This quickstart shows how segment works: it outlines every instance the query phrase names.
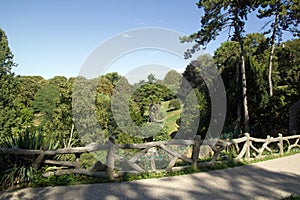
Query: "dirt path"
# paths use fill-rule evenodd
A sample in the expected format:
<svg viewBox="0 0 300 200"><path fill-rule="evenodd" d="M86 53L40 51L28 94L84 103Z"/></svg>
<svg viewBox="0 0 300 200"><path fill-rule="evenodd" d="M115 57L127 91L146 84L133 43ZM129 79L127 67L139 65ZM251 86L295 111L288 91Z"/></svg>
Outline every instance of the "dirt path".
<svg viewBox="0 0 300 200"><path fill-rule="evenodd" d="M40 188L27 188L12 192L5 192L0 195L0 199L33 199L38 200L51 199L55 200L70 199L74 200L80 199L84 200L103 199L109 200L114 199L139 199L143 200L152 199L175 199L189 200L196 199L280 199L291 194L300 194L300 154L291 156L239 167L194 174L156 179L141 180L129 182L100 184L71 186L52 187Z"/></svg>

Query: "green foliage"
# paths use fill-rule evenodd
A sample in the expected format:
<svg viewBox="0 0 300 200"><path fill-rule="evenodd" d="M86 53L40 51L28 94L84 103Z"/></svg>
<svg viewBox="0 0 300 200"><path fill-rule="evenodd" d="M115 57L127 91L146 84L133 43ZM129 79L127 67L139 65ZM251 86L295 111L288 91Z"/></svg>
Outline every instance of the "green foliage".
<svg viewBox="0 0 300 200"><path fill-rule="evenodd" d="M258 13L259 11L258 18L260 19L269 18L267 19L273 18L270 28L265 31L265 34L271 34L271 37L277 37L280 42L282 39L283 31L287 31L291 32L294 36L299 36L299 12L300 8L299 5L299 1L295 0L290 1L272 0L265 0L260 2Z"/></svg>
<svg viewBox="0 0 300 200"><path fill-rule="evenodd" d="M145 179L154 178L159 178L163 177L176 176L181 175L195 173L200 171L196 170L191 169L193 168L188 168L188 169L182 171L172 172L156 172L158 173L150 172L144 173L136 175L134 174L129 174L125 176L120 179L122 181L129 181Z"/></svg>
<svg viewBox="0 0 300 200"><path fill-rule="evenodd" d="M33 108L34 108L36 112L40 112L44 114L46 119L51 119L54 113L54 109L55 109L59 100L59 94L60 96L58 89L55 85L51 84L48 84L44 86L36 93L33 103Z"/></svg>
<svg viewBox="0 0 300 200"><path fill-rule="evenodd" d="M174 70L170 70L165 76L163 80L163 84L173 92L176 94L177 94L178 90L179 92L182 76L179 72L178 72Z"/></svg>
<svg viewBox="0 0 300 200"><path fill-rule="evenodd" d="M277 131L286 133L289 115L288 111L290 106L299 99L299 68L300 64L299 60L300 56L299 51L298 40L294 40L283 43L282 47L277 47L275 54L273 66L273 75L274 95L270 99L268 92L268 71L267 66L269 55L269 51L270 47L265 37L261 34L248 34L244 41L244 47L246 54L246 62L248 89L248 103L250 116L252 127L252 134L263 137L267 134L277 134ZM225 126L225 130L231 132L240 133L235 129L238 122L238 117L237 112L240 99L239 96L241 89L238 83L236 69L236 61L240 52L238 45L234 42L229 41L224 43L215 51L214 59L218 66L224 82L227 94L227 105L228 111Z"/></svg>
<svg viewBox="0 0 300 200"><path fill-rule="evenodd" d="M107 73L104 77L108 79L110 81L114 88L117 86L118 82L122 79L121 74L120 76L117 72L113 72L111 73Z"/></svg>
<svg viewBox="0 0 300 200"><path fill-rule="evenodd" d="M134 91L133 96L132 98L134 102L136 102L138 105L142 116L145 116L146 112L147 111L148 111L150 103L151 104L157 104L161 102L163 100L164 94L163 86L159 85L155 83L147 83L139 87Z"/></svg>
<svg viewBox="0 0 300 200"><path fill-rule="evenodd" d="M12 148L29 149L40 149L43 147L44 141L44 136L42 132L38 129L34 128L26 128L25 131L17 135L17 137L12 137L14 136L3 138L5 139L0 140L1 144L1 146L8 148Z"/></svg>
<svg viewBox="0 0 300 200"><path fill-rule="evenodd" d="M100 93L104 95L111 96L113 92L114 87L112 82L107 78L103 76L101 77L100 77L98 81L98 85L95 92Z"/></svg>
<svg viewBox="0 0 300 200"><path fill-rule="evenodd" d="M299 195L295 195L293 194L288 197L281 199L284 200L300 200L300 196Z"/></svg>
<svg viewBox="0 0 300 200"><path fill-rule="evenodd" d="M204 15L201 18L201 29L197 32L185 37L181 38L181 42L188 42L195 41L197 44L193 46L193 48L189 50L185 53L185 57L191 57L192 54L201 49L201 45L205 46L211 41L216 39L223 30L228 27L233 29L234 33L229 35L233 41L239 42L241 46L242 44L240 40L244 31L245 22L249 13L255 8L255 2L249 1L241 3L237 0L229 1L231 0L200 0L197 4L199 8L204 11Z"/></svg>
<svg viewBox="0 0 300 200"><path fill-rule="evenodd" d="M177 99L172 99L169 103L168 108L170 109L179 110L181 108L181 104L179 100Z"/></svg>
<svg viewBox="0 0 300 200"><path fill-rule="evenodd" d="M189 64L183 74L184 77L188 82L194 89L187 94L183 92L182 98L184 103L182 109L181 118L178 122L178 124L186 133L190 133L194 135L197 134L201 135L204 139L209 124L210 116L210 99L208 93L208 89L201 74L206 74L207 70L211 67L212 63L212 58L207 54L201 56L196 60ZM185 91L185 82L181 86L181 91ZM198 129L194 130L194 127L198 127Z"/></svg>
<svg viewBox="0 0 300 200"><path fill-rule="evenodd" d="M238 115L236 129L241 129L241 124L242 112L244 117L243 124L243 128L245 132L250 132L248 105L248 101L247 99L248 95L247 90L247 71L245 65L245 57L244 40L243 40L245 29L244 29L248 14L255 10L257 7L257 1L250 1L242 2L239 0L200 0L197 4L199 8L205 12L201 18L201 29L197 32L187 37L181 38L182 42L188 42L195 41L197 44L193 46L193 48L188 50L185 54L185 58L190 58L196 51L201 50L201 46L207 46L208 43L216 39L219 34L226 29L230 30L228 35L231 40L237 42L240 48L240 52L236 65L238 69L236 70L237 82L237 88L241 87L241 92L237 93L240 95L238 102ZM231 35L231 29L233 32Z"/></svg>
<svg viewBox="0 0 300 200"><path fill-rule="evenodd" d="M11 155L5 155L1 154L0 157L0 173L1 177L0 182L3 187L10 187L15 185L24 184L28 184L32 179L35 172L33 168L33 160L36 158L33 155L32 158L28 159L23 158L19 156ZM53 143L56 141L46 141L44 135L40 129L32 128L27 128L24 132L20 132L17 136L6 137L0 140L0 146L3 147L15 149L40 149L45 148L52 149L57 147L57 144Z"/></svg>
<svg viewBox="0 0 300 200"><path fill-rule="evenodd" d="M138 103L137 103L132 100L130 100L129 104L130 116L133 122L137 125L142 125L144 119L143 118L140 112Z"/></svg>
<svg viewBox="0 0 300 200"><path fill-rule="evenodd" d="M209 123L208 121L210 117L209 114L209 110L207 106L207 102L205 97L197 88L187 96L184 104L182 110L183 110L177 123L183 131L184 135L193 135L198 134L202 136L204 139ZM198 129L194 130L196 126ZM192 94L196 94L196 97Z"/></svg>
<svg viewBox="0 0 300 200"><path fill-rule="evenodd" d="M9 48L8 43L7 37L4 31L0 28L0 138L6 135L11 135L13 132L13 128L19 128L21 125L18 118L18 114L20 110L17 105L16 97L18 93L18 82L15 78L13 72L10 70L17 65L13 61L13 55Z"/></svg>
<svg viewBox="0 0 300 200"><path fill-rule="evenodd" d="M269 51L269 47L266 43L266 38L261 34L256 33L254 34L248 34L244 40L244 46L246 62L247 78L248 88L247 86L248 100L248 106L251 122L257 126L261 125L260 121L262 118L262 110L268 106L269 101L267 75L266 64L267 66ZM240 51L241 51L239 45L235 42L229 41L222 44L216 51L214 58L215 62L217 63L225 85L227 96L227 100L228 111L225 125L225 129L238 133L240 132L239 128L241 119L239 121L238 109L241 108L241 99L240 94L242 90L240 80L238 64ZM232 112L233 109L236 112ZM265 124L265 121L261 123Z"/></svg>
<svg viewBox="0 0 300 200"><path fill-rule="evenodd" d="M117 137L116 139L117 143L122 144L127 144L138 143L142 143L142 138L138 137L138 136L136 137L124 132L120 131L117 135L116 133Z"/></svg>
<svg viewBox="0 0 300 200"><path fill-rule="evenodd" d="M164 128L160 130L157 134L153 136L153 141L163 141L170 140L171 138L169 133L168 133L166 128Z"/></svg>
<svg viewBox="0 0 300 200"><path fill-rule="evenodd" d="M218 67L222 77L225 86L227 97L227 109L228 111L225 123L225 130L228 129L230 130L239 129L238 127L240 122L238 119L237 107L241 105L241 100L240 96L241 90L240 83L239 85L240 80L239 76L237 72L238 70L237 65L241 51L240 47L238 43L233 41L228 41L223 43L222 43L220 47L215 51L214 60ZM234 130L238 132L240 130Z"/></svg>
<svg viewBox="0 0 300 200"><path fill-rule="evenodd" d="M31 109L32 105L32 102L34 99L35 94L39 91L44 84L47 84L47 81L43 78L40 76L19 76L15 78L17 78L19 83L19 88L18 101L22 104L27 108L30 107Z"/></svg>
<svg viewBox="0 0 300 200"><path fill-rule="evenodd" d="M39 172L35 174L32 181L30 182L29 186L32 187L40 187L59 186L73 185L84 184L89 184L100 183L104 183L109 181L108 179L104 179L95 177L90 177L78 175L71 174L67 174L59 176L52 176L45 178L46 177L42 177L42 173L40 172Z"/></svg>
<svg viewBox="0 0 300 200"><path fill-rule="evenodd" d="M172 100L172 99L176 98L176 94L177 96L180 89L180 87L182 80L182 75L178 72L174 70L170 70L165 76L161 83L164 87L164 92L165 94L164 101Z"/></svg>
<svg viewBox="0 0 300 200"><path fill-rule="evenodd" d="M51 79L50 79L36 92L32 107L35 108L36 113L35 116L40 116L39 118L35 118L35 124L40 125L44 132L51 133L52 137L59 141L59 147L70 147L73 145L79 145L78 136L77 132L74 128L72 109L72 91L73 87L74 79L68 79L62 76L57 76Z"/></svg>
<svg viewBox="0 0 300 200"><path fill-rule="evenodd" d="M95 103L96 107L96 114L98 119L98 123L99 123L103 131L104 130L108 130L109 122L110 124L109 120L111 120L112 116L110 115L112 115L110 107L111 99L110 97L102 93L98 93L96 97Z"/></svg>

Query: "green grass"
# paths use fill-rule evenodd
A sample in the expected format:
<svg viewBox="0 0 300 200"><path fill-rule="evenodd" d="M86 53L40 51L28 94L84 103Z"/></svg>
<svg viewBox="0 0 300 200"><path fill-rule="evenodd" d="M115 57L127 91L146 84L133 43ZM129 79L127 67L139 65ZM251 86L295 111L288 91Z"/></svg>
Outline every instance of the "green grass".
<svg viewBox="0 0 300 200"><path fill-rule="evenodd" d="M59 186L64 186L73 185L86 184L105 183L109 182L109 180L107 179L86 176L73 174L67 174L58 176L42 177L42 173L40 172L35 175L33 180L32 181L29 185L29 187L40 187Z"/></svg>
<svg viewBox="0 0 300 200"><path fill-rule="evenodd" d="M278 155L273 155L267 153L262 155L266 156L267 157L261 158L257 158L253 160L246 162L248 161L242 161L246 164L256 163L264 161L272 160L273 159L280 158L280 156ZM293 155L298 154L300 153L300 149L298 148L293 148L295 149L290 149L292 150L288 153L284 153L283 157L289 156Z"/></svg>
<svg viewBox="0 0 300 200"><path fill-rule="evenodd" d="M292 194L291 196L281 199L284 200L300 200L300 196L298 195L294 195Z"/></svg>
<svg viewBox="0 0 300 200"><path fill-rule="evenodd" d="M181 110L169 110L168 106L170 101L164 101L166 102L162 102L162 104L164 107L166 111L166 119L164 127L165 125L167 132L168 133L170 134L178 130L178 126L176 122L176 120L180 118L180 116Z"/></svg>

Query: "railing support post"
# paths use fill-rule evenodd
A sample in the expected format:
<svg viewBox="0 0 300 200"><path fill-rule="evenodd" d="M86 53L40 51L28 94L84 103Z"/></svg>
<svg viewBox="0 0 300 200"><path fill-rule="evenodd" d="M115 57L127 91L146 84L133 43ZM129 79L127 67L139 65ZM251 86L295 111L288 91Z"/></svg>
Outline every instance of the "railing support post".
<svg viewBox="0 0 300 200"><path fill-rule="evenodd" d="M76 160L75 161L75 167L76 169L80 169L80 159L81 153L75 153Z"/></svg>
<svg viewBox="0 0 300 200"><path fill-rule="evenodd" d="M192 154L192 158L193 162L192 166L195 171L197 168L197 164L199 157L200 149L201 141L201 137L200 135L196 135L194 138L194 142Z"/></svg>
<svg viewBox="0 0 300 200"><path fill-rule="evenodd" d="M247 139L245 143L246 145L246 160L250 160L251 155L250 152L251 147L250 144L250 134L249 133L245 133L245 135Z"/></svg>
<svg viewBox="0 0 300 200"><path fill-rule="evenodd" d="M279 136L279 143L278 144L279 148L279 152L280 156L283 156L284 155L283 144L283 138L282 134L278 134Z"/></svg>
<svg viewBox="0 0 300 200"><path fill-rule="evenodd" d="M116 149L115 145L116 143L114 138L112 137L110 137L108 142L108 146L106 159L106 163L107 167L106 168L106 172L110 180L113 180L114 178L114 169L115 155Z"/></svg>

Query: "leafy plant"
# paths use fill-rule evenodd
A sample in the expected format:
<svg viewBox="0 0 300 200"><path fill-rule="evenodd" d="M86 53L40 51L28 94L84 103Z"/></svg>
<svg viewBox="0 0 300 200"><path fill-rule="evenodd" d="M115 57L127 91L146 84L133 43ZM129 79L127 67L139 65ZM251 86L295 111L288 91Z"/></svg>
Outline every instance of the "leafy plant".
<svg viewBox="0 0 300 200"><path fill-rule="evenodd" d="M28 156L20 156L7 154L5 155L0 154L0 176L1 174L0 184L5 187L10 187L16 185L24 184L28 184L33 177L35 170L33 167L33 162L35 159L36 155ZM45 144L46 144L44 135L39 128L28 128L21 132L15 136L7 136L1 139L0 140L0 146L2 147L14 149L39 149L46 148L50 149L58 147L54 142L46 142L51 145L46 147Z"/></svg>
<svg viewBox="0 0 300 200"><path fill-rule="evenodd" d="M181 107L180 101L177 99L172 99L169 103L168 107L170 110L170 108L175 110L179 110Z"/></svg>

